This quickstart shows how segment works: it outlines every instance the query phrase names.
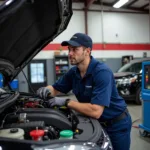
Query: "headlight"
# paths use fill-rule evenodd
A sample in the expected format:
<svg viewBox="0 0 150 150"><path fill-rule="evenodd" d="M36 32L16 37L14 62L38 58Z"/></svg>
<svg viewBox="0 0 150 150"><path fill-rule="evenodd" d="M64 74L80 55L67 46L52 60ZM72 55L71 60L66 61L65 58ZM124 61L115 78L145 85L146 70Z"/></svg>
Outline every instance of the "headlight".
<svg viewBox="0 0 150 150"><path fill-rule="evenodd" d="M106 130L105 132L103 128L102 132L103 130L103 144L102 142L101 150L113 150L112 144L108 135L106 132Z"/></svg>
<svg viewBox="0 0 150 150"><path fill-rule="evenodd" d="M127 78L117 79L116 82L117 85L130 85L132 83L136 82L137 76L133 76L135 77Z"/></svg>
<svg viewBox="0 0 150 150"><path fill-rule="evenodd" d="M131 79L125 78L121 79L116 80L116 84L119 85L126 85L131 83L130 80Z"/></svg>

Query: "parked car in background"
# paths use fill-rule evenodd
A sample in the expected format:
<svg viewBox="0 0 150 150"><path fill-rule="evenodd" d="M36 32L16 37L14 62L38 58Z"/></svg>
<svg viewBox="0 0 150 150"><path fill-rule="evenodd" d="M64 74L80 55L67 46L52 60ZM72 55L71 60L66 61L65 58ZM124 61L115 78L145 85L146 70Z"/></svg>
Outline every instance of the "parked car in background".
<svg viewBox="0 0 150 150"><path fill-rule="evenodd" d="M123 66L115 73L114 74L116 82L116 84L119 94L126 100L131 100L137 102L135 103L141 105L141 86L142 68L142 62L149 61L150 61L150 58L142 58L140 59L135 59L131 61L127 64Z"/></svg>

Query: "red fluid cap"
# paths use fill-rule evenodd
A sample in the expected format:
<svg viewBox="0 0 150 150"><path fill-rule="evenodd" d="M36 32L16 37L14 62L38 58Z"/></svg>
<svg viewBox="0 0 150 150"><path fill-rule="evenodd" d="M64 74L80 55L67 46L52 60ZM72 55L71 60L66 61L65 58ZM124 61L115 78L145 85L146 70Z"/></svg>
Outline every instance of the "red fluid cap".
<svg viewBox="0 0 150 150"><path fill-rule="evenodd" d="M41 137L44 135L44 130L33 130L30 132L30 136L34 139L32 140L38 141L40 138Z"/></svg>

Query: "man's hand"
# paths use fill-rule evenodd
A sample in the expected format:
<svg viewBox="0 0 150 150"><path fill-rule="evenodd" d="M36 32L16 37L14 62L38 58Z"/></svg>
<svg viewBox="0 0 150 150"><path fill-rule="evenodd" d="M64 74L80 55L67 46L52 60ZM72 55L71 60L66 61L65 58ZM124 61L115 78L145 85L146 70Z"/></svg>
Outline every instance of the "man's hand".
<svg viewBox="0 0 150 150"><path fill-rule="evenodd" d="M58 106L65 106L66 102L67 99L65 98L55 97L51 99L48 101L48 103L49 107Z"/></svg>
<svg viewBox="0 0 150 150"><path fill-rule="evenodd" d="M51 93L50 89L46 87L42 87L37 90L37 94L40 98L45 99L49 97L47 96L51 94Z"/></svg>

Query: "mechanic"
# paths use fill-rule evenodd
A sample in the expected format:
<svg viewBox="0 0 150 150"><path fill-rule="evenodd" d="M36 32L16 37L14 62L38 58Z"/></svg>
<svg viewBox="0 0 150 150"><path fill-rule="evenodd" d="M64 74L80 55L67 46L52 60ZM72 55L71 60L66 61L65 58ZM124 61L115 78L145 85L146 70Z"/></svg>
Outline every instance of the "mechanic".
<svg viewBox="0 0 150 150"><path fill-rule="evenodd" d="M68 46L69 51L68 55L71 65L76 65L70 69L66 74L52 85L38 89L36 94L45 100L49 93L51 96L55 96L60 93L67 93L72 90L76 97L78 101L73 100L60 97L55 97L49 100L49 106L51 107L56 105L58 106L62 106L64 105L81 113L87 116L92 117L98 119L101 124L107 132L111 140L114 150L130 150L130 142L131 122L131 118L129 113L127 109L127 106L123 98L119 96L116 86L114 77L113 73L105 63L102 63L95 59L91 56L92 44L92 39L88 35L81 33L75 33L69 41L65 41L60 44L63 46Z"/></svg>

